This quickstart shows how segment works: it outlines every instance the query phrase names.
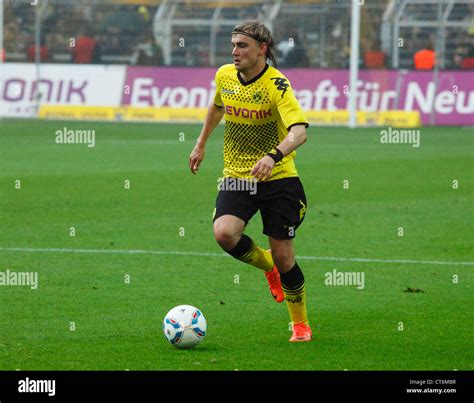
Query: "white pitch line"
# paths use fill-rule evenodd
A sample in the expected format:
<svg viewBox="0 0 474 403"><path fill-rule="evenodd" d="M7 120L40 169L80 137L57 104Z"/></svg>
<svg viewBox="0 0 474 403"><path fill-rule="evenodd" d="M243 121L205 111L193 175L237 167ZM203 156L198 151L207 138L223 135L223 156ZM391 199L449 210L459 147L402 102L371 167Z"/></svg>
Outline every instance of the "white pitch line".
<svg viewBox="0 0 474 403"><path fill-rule="evenodd" d="M38 252L43 253L77 253L130 254L174 255L208 257L229 257L229 255L224 253L191 252L171 251L137 250L136 249L128 250L86 249L52 248L15 248L1 247L0 252L19 252L34 253ZM413 260L405 259L380 259L345 257L304 256L297 256L297 259L302 260L340 261L347 262L383 263L417 264L434 265L441 265L474 266L474 262L450 261Z"/></svg>

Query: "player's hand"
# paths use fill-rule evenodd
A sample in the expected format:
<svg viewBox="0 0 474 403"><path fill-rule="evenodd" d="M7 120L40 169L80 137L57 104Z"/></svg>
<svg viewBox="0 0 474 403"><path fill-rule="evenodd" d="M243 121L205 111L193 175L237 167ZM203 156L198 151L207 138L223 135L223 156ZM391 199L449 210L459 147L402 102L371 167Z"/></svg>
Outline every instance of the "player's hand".
<svg viewBox="0 0 474 403"><path fill-rule="evenodd" d="M189 165L190 169L193 174L196 174L202 161L203 161L205 152L204 147L200 146L196 144L189 157Z"/></svg>
<svg viewBox="0 0 474 403"><path fill-rule="evenodd" d="M264 156L263 158L258 161L252 169L251 171L251 175L255 177L258 181L264 181L270 177L274 166L275 162L272 158L268 156Z"/></svg>

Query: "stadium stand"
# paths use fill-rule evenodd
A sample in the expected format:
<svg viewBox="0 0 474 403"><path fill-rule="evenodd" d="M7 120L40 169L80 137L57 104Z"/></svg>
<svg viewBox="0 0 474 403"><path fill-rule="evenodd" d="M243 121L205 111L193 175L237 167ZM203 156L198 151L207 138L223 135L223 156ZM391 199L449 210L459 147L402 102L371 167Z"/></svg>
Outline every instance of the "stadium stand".
<svg viewBox="0 0 474 403"><path fill-rule="evenodd" d="M347 68L350 50L350 9L346 2L329 2L321 0L296 0L276 1L264 0L246 1L217 0L213 1L187 0L83 0L76 2L61 0L43 0L41 11L41 50L39 54L42 62L63 63L94 63L193 66L217 66L229 61L229 33L233 25L243 20L258 18L269 24L273 30L281 67ZM361 10L360 67L372 69L389 68L413 68L414 55L429 42L442 43L445 51L440 54L442 63L437 67L448 69L472 69L474 33L474 5L466 1L443 0L441 9L437 0L425 1L366 0ZM35 8L26 1L4 3L4 51L6 62L35 61ZM404 43L395 52L393 44L399 37ZM439 31L437 22L442 16L446 20Z"/></svg>

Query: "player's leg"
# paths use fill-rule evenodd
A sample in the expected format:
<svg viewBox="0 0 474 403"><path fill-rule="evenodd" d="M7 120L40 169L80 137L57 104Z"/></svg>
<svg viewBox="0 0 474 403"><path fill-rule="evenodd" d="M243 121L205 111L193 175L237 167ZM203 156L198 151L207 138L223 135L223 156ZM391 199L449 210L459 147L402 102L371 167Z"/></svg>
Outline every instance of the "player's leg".
<svg viewBox="0 0 474 403"><path fill-rule="evenodd" d="M256 245L252 239L243 233L245 226L245 222L241 219L232 215L225 215L216 219L214 223L214 232L215 238L219 245L228 253L235 258L243 262L250 264L267 272L271 271L274 266L271 253Z"/></svg>
<svg viewBox="0 0 474 403"><path fill-rule="evenodd" d="M274 261L280 273L281 282L283 291L293 326L293 335L290 341L310 341L312 336L307 317L305 280L301 269L295 259L293 247L293 240L296 230L303 221L306 211L306 199L303 187L299 178L287 178L269 182L261 193L261 214L264 227L263 232L268 235Z"/></svg>
<svg viewBox="0 0 474 403"><path fill-rule="evenodd" d="M219 217L214 222L214 227L213 225L215 239L222 249L228 252L235 248L242 236L245 226L245 221L236 216L227 214Z"/></svg>
<svg viewBox="0 0 474 403"><path fill-rule="evenodd" d="M229 254L239 260L254 266L266 272L272 271L274 265L272 257L270 252L256 245L252 239L243 233L245 227L247 223L259 208L249 193L250 192L242 191L221 190L226 188L222 187L218 194L216 202L216 207L213 218L214 224L214 232L215 238L219 245Z"/></svg>
<svg viewBox="0 0 474 403"><path fill-rule="evenodd" d="M304 275L294 257L293 243L293 239L277 239L270 237L269 238L274 261L280 273L281 282L291 321L293 324L293 335L290 341L307 341L311 340L312 335L307 316L305 280Z"/></svg>
<svg viewBox="0 0 474 403"><path fill-rule="evenodd" d="M266 250L256 245L252 239L243 233L245 226L245 222L241 219L235 216L229 215L224 215L215 220L214 225L214 232L215 238L219 245L228 253L235 258L239 260L264 270L267 281L269 283L270 291L275 301L280 303L284 301L284 296L280 280L280 275L274 263L270 250Z"/></svg>

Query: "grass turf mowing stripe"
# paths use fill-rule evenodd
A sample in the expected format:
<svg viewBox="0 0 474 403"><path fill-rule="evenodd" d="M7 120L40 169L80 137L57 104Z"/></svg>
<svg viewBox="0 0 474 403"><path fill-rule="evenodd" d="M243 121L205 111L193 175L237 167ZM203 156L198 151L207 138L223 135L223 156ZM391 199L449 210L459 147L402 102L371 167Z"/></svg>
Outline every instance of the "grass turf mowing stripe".
<svg viewBox="0 0 474 403"><path fill-rule="evenodd" d="M118 250L96 249L80 249L58 248L0 248L0 252L29 252L34 253L38 252L49 253L104 253L127 254L143 254L166 255L180 255L187 256L210 257L230 257L226 254L222 253L190 252L172 251L134 250ZM306 260L346 261L349 262L386 263L418 264L435 265L449 265L474 266L474 262L452 261L411 260L407 259L380 259L345 257L304 256L296 256L297 259Z"/></svg>

